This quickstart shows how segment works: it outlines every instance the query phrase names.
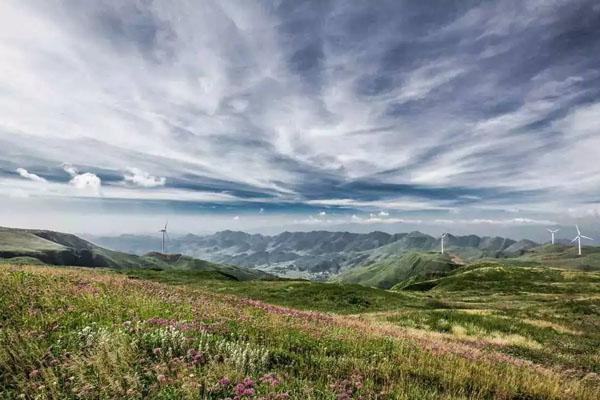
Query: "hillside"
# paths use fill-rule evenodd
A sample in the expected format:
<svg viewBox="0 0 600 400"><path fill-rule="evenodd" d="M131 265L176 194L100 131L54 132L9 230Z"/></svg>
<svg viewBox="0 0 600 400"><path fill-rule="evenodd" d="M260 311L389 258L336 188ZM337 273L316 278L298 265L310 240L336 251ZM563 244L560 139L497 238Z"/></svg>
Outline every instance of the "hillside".
<svg viewBox="0 0 600 400"><path fill-rule="evenodd" d="M528 262L535 262L546 265L571 268L576 269L590 271L600 271L600 247L596 246L582 246L582 256L578 256L576 248L572 245L557 244L555 245L548 244L532 248L522 254L517 260Z"/></svg>
<svg viewBox="0 0 600 400"><path fill-rule="evenodd" d="M576 297L561 292L551 301L541 293L506 293L496 300L488 291L469 284L467 303L461 289L445 291L439 288L426 295L416 292L398 293L352 286L305 282L301 284L327 301L319 305L327 313L274 305L291 300L308 310L314 310L311 297L293 296L300 282L234 281L197 280L193 285L180 284L176 287L102 270L0 265L0 322L0 392L7 398L37 398L259 399L444 399L448 400L519 399L591 400L600 397L597 318L600 312L590 299L599 294L598 287L582 286ZM381 295L378 311L344 316L331 312L339 309L328 287L340 298L346 291L369 301ZM249 284L261 289L248 292ZM235 290L221 293L227 286ZM594 274L589 282L598 282Z"/></svg>
<svg viewBox="0 0 600 400"><path fill-rule="evenodd" d="M170 254L150 253L140 256L106 249L71 234L42 230L28 230L8 228L0 228L0 261L5 263L32 264L45 264L67 266L78 266L96 268L133 269L144 269L149 268L161 270L175 269L180 270L200 271L211 273L213 277L241 280L254 279L269 279L274 277L267 273L257 270L227 265L222 265L177 254Z"/></svg>
<svg viewBox="0 0 600 400"><path fill-rule="evenodd" d="M174 237L168 244L169 250L178 253L215 262L257 268L282 276L325 280L347 270L382 262L388 258L393 260L406 253L414 251L422 252L437 251L440 246L440 239L418 232L391 234L376 231L366 234L343 232L313 231L309 232L285 232L272 236L233 231L222 231L212 235L200 236L191 234L180 237ZM533 241L518 241L497 237L481 237L474 235L460 236L448 235L446 239L446 247L449 252L468 260L490 257L508 257L517 256L536 245ZM142 254L153 248L159 248L158 237L123 235L118 237L93 237L93 241L104 246L117 250Z"/></svg>
<svg viewBox="0 0 600 400"><path fill-rule="evenodd" d="M410 252L394 258L389 257L382 261L376 262L372 265L351 269L342 273L334 278L335 281L346 283L354 283L366 286L388 289L402 281L413 278L420 279L446 275L450 271L454 270L457 266L448 255L444 254L416 252Z"/></svg>

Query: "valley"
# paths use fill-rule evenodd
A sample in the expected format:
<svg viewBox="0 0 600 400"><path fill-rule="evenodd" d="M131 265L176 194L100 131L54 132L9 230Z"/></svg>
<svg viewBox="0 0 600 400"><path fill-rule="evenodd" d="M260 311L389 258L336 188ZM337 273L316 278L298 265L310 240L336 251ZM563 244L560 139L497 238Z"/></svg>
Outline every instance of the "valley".
<svg viewBox="0 0 600 400"><path fill-rule="evenodd" d="M343 232L314 231L310 232L284 232L278 235L271 236L232 231L222 231L212 235L202 236L190 234L174 238L168 242L168 251L220 263L237 265L261 270L284 277L318 280L327 280L355 268L370 267L378 265L402 263L401 256L408 252L433 253L438 252L440 247L440 239L418 232L391 234L380 232L373 232L366 234ZM527 240L518 241L499 237L480 237L475 235L461 236L447 235L446 246L448 253L471 261L487 257L499 258L517 256L538 245L534 242ZM111 249L141 255L160 248L160 241L158 237L131 235L122 235L114 237L89 237L92 242Z"/></svg>

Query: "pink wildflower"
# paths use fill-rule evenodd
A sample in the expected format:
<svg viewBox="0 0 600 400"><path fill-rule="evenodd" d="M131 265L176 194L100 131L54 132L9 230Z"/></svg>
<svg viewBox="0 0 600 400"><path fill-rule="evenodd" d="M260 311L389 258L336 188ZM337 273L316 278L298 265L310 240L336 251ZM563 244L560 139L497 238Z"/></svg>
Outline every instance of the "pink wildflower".
<svg viewBox="0 0 600 400"><path fill-rule="evenodd" d="M224 377L219 380L219 384L222 386L229 386L230 384L231 383L229 378L225 377Z"/></svg>
<svg viewBox="0 0 600 400"><path fill-rule="evenodd" d="M273 373L269 373L271 374L266 374L259 379L263 383L268 384L273 387L277 386L281 383L277 376Z"/></svg>

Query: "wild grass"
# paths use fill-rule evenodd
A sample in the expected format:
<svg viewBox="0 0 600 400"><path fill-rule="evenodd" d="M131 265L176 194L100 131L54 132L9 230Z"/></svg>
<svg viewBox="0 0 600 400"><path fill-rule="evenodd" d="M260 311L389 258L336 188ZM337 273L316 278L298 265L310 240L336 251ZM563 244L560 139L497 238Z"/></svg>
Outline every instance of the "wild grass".
<svg viewBox="0 0 600 400"><path fill-rule="evenodd" d="M77 399L146 398L163 399L196 398L213 399L300 399L597 399L600 394L597 382L526 363L495 352L462 344L422 337L390 322L314 311L303 311L224 293L214 286L169 285L100 270L12 266L0 266L0 393L2 398ZM498 321L488 320L488 329L496 329ZM433 324L428 316L422 323Z"/></svg>

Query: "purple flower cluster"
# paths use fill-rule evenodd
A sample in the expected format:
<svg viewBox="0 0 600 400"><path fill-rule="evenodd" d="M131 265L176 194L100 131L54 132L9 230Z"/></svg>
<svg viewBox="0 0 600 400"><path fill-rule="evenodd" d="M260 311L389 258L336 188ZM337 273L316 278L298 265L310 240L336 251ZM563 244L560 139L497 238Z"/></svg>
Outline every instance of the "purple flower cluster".
<svg viewBox="0 0 600 400"><path fill-rule="evenodd" d="M249 377L244 378L243 381L234 385L228 377L223 377L218 382L219 391L233 397L225 397L225 400L242 400L246 399L277 400L289 400L290 397L288 393L272 393L264 397L257 397L257 382ZM281 382L275 374L266 374L259 379L259 383L263 385L268 385L272 387L278 386Z"/></svg>
<svg viewBox="0 0 600 400"><path fill-rule="evenodd" d="M234 389L234 396L233 400L240 400L245 397L249 397L254 396L255 392L254 387L255 383L252 379L247 377L242 382L237 384Z"/></svg>
<svg viewBox="0 0 600 400"><path fill-rule="evenodd" d="M281 382L277 376L273 373L268 373L270 374L266 374L260 378L260 382L271 386L274 387L278 386Z"/></svg>
<svg viewBox="0 0 600 400"><path fill-rule="evenodd" d="M336 381L331 387L337 394L337 400L363 399L364 398L360 395L360 391L363 386L363 377L357 374L353 374L350 378Z"/></svg>
<svg viewBox="0 0 600 400"><path fill-rule="evenodd" d="M198 350L194 349L190 349L187 353L187 358L190 363L195 366L202 364L205 360L204 354Z"/></svg>
<svg viewBox="0 0 600 400"><path fill-rule="evenodd" d="M175 320L160 318L152 318L146 321L148 324L160 326L165 327L172 327L177 329L181 331L188 331L194 329L194 325L190 323Z"/></svg>
<svg viewBox="0 0 600 400"><path fill-rule="evenodd" d="M313 321L322 321L329 322L333 320L331 316L327 314L318 312L310 311L305 311L297 310L285 307L264 303L260 301L251 299L242 299L243 304L262 309L262 310L272 314L276 314L294 318L296 318Z"/></svg>
<svg viewBox="0 0 600 400"><path fill-rule="evenodd" d="M230 379L226 377L224 377L219 380L219 385L226 387L230 385L231 383Z"/></svg>

